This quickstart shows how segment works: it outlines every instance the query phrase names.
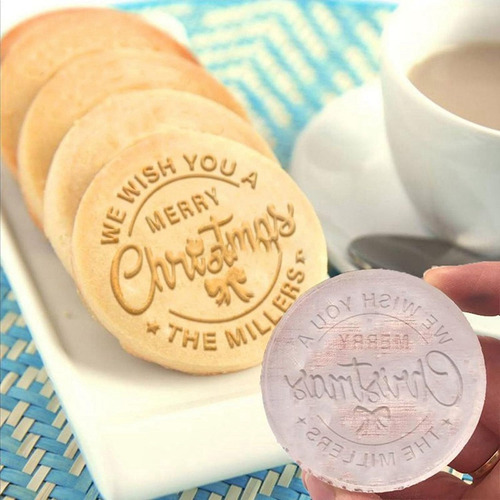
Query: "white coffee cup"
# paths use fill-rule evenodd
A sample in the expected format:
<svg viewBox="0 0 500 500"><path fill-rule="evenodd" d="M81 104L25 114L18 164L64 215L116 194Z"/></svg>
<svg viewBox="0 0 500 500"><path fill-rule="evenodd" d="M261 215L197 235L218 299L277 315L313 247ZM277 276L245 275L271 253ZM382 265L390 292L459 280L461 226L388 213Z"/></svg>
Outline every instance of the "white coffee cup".
<svg viewBox="0 0 500 500"><path fill-rule="evenodd" d="M387 134L395 165L403 184L422 219L433 234L468 249L490 256L500 256L500 131L476 124L447 111L423 95L408 79L409 69L430 55L451 46L481 41L500 41L500 0L410 0L401 4L390 20L384 32L382 48L381 76Z"/></svg>

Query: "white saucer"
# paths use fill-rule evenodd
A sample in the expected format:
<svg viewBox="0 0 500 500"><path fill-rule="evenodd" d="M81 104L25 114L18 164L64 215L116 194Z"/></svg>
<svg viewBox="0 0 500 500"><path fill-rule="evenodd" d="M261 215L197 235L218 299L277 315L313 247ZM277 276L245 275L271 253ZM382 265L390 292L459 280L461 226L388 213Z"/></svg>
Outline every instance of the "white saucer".
<svg viewBox="0 0 500 500"><path fill-rule="evenodd" d="M349 242L356 237L372 233L406 234L416 236L431 236L417 215L399 179L391 158L384 126L380 82L374 82L348 92L330 103L317 115L310 122L297 139L293 153L289 172L312 202L321 221L326 238L330 263L342 272L357 269L349 260L348 251ZM473 315L467 315L476 332L500 336L500 317L486 318Z"/></svg>

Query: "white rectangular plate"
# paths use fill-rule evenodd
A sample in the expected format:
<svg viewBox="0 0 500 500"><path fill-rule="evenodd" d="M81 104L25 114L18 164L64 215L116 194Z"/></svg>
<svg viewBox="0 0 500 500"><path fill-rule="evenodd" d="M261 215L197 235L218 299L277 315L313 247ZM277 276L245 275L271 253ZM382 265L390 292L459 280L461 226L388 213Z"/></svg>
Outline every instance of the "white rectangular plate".
<svg viewBox="0 0 500 500"><path fill-rule="evenodd" d="M260 367L233 374L214 376L192 376L170 371L132 357L122 350L118 342L92 318L78 296L75 285L58 260L46 238L33 224L25 208L18 186L6 168L2 168L1 254L3 264L32 335L69 420L93 478L102 495L108 499L140 499L151 498L285 463L291 461L277 443L268 426L261 399L259 383Z"/></svg>

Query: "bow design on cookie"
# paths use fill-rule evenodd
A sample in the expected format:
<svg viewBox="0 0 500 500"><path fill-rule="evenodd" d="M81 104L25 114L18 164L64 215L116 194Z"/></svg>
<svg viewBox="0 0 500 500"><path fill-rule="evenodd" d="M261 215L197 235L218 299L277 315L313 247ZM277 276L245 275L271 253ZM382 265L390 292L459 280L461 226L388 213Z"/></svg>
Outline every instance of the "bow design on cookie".
<svg viewBox="0 0 500 500"><path fill-rule="evenodd" d="M230 290L232 289L237 297L244 302L248 302L254 295L253 293L247 290L242 286L247 280L247 278L244 270L236 267L231 267L223 278L206 279L204 284L207 292L210 297L215 297L217 305L225 304L228 305L231 303L231 295Z"/></svg>

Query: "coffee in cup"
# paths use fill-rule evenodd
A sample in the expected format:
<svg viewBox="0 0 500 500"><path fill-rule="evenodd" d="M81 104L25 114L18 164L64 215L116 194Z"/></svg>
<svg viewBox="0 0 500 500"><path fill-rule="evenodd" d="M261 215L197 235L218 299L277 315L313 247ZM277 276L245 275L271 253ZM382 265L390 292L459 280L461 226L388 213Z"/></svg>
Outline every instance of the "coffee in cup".
<svg viewBox="0 0 500 500"><path fill-rule="evenodd" d="M408 77L415 87L427 97L440 106L458 116L483 126L500 130L500 42L475 42L452 47L433 54L413 66L408 73Z"/></svg>
<svg viewBox="0 0 500 500"><path fill-rule="evenodd" d="M402 4L393 15L385 29L382 46L381 76L386 130L395 166L404 187L423 221L434 235L471 250L492 257L500 257L500 129L492 125L497 123L463 115L465 105L477 97L477 91L470 91L458 108L448 109L444 97L451 97L465 83L452 75L435 84L443 98L426 96L430 68L435 65L442 73L444 62L450 58L474 60L475 65L491 66L488 53L500 50L500 2L496 0L411 0ZM491 100L486 99L486 108L492 109L499 101L498 90ZM477 60L478 52L482 52L482 61ZM486 73L495 71L492 66Z"/></svg>

